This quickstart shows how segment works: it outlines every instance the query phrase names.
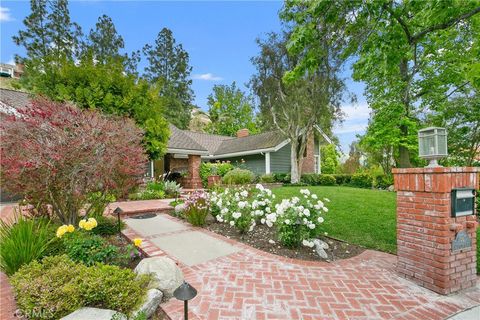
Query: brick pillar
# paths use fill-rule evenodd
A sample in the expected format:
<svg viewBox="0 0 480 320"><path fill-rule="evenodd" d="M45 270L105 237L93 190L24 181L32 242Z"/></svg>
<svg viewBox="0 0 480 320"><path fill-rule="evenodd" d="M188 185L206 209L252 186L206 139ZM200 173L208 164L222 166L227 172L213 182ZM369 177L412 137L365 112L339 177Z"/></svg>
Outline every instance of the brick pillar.
<svg viewBox="0 0 480 320"><path fill-rule="evenodd" d="M307 140L306 150L306 154L303 160L301 173L315 173L315 159L314 150L315 146L314 139L314 133L310 134Z"/></svg>
<svg viewBox="0 0 480 320"><path fill-rule="evenodd" d="M436 168L423 168L393 169L395 188L397 192L397 271L404 277L412 280L429 289L441 294L449 294L475 285L476 277L476 232L477 224L475 215L451 218L451 192L452 188L469 187L478 189L478 176L479 168L450 168L438 167ZM471 240L471 247L460 251L452 251L452 243L457 233L462 230L466 231Z"/></svg>
<svg viewBox="0 0 480 320"><path fill-rule="evenodd" d="M201 158L199 155L189 155L188 158L188 175L186 179L185 180L185 187L191 189L203 188L202 182L199 173L200 172Z"/></svg>

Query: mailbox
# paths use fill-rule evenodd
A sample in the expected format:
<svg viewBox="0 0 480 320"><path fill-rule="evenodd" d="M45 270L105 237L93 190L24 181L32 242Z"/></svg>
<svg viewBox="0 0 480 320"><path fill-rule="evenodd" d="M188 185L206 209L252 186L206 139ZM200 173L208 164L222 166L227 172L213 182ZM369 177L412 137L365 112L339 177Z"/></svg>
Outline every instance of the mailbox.
<svg viewBox="0 0 480 320"><path fill-rule="evenodd" d="M472 215L474 214L475 202L475 189L471 188L457 188L452 190L451 195L451 213L452 217L458 217Z"/></svg>

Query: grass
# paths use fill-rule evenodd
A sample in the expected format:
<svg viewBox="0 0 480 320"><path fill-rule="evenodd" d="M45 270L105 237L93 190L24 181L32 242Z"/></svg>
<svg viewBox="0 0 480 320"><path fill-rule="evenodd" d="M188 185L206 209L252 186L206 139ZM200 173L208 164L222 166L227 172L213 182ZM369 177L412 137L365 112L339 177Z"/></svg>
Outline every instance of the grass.
<svg viewBox="0 0 480 320"><path fill-rule="evenodd" d="M317 194L321 200L325 197L332 201L327 204L329 211L325 216L325 221L323 225L324 230L329 236L372 249L392 253L396 253L396 194L392 192L345 187L333 186L315 186L307 188L312 192ZM284 187L272 190L278 199L287 198L299 194L299 190L305 187Z"/></svg>

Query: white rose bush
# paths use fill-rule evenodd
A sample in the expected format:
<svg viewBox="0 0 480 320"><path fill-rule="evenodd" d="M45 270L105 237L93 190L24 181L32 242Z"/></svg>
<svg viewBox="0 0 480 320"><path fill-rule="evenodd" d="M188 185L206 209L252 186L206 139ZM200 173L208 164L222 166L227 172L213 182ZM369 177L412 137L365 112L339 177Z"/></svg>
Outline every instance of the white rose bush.
<svg viewBox="0 0 480 320"><path fill-rule="evenodd" d="M315 246L313 240L321 233L321 225L324 221L324 215L329 211L325 203L331 201L327 199L319 200L317 195L312 193L307 189L300 190L300 195L285 199L273 206L274 196L270 190L265 188L258 183L254 189L238 188L228 188L221 192L212 192L210 196L210 206L211 212L218 222L227 224L238 229L242 233L253 231L258 224L263 224L267 226L276 228L278 240L286 247L293 248L302 245L309 247Z"/></svg>

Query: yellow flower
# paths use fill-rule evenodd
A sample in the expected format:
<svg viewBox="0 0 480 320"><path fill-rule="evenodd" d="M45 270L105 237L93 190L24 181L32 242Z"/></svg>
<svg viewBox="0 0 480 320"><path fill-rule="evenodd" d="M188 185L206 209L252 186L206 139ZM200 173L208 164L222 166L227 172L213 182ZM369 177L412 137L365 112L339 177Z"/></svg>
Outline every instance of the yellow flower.
<svg viewBox="0 0 480 320"><path fill-rule="evenodd" d="M84 219L80 220L79 225L79 227L83 229L84 227L85 229L85 225L86 221L87 220Z"/></svg>
<svg viewBox="0 0 480 320"><path fill-rule="evenodd" d="M67 232L71 232L70 233L74 232L75 228L72 224L69 224L67 227Z"/></svg>
<svg viewBox="0 0 480 320"><path fill-rule="evenodd" d="M92 226L92 228L95 228L98 224L95 218L89 218L88 221Z"/></svg>
<svg viewBox="0 0 480 320"><path fill-rule="evenodd" d="M56 236L60 238L61 237L68 231L68 227L65 225L63 225L59 227L58 228L56 232Z"/></svg>
<svg viewBox="0 0 480 320"><path fill-rule="evenodd" d="M133 242L135 246L140 247L142 243L142 239L138 238L133 239Z"/></svg>

